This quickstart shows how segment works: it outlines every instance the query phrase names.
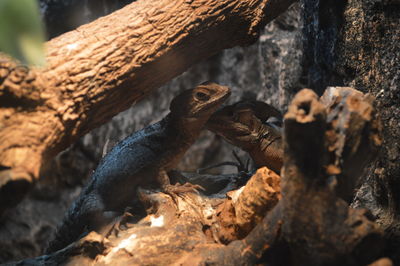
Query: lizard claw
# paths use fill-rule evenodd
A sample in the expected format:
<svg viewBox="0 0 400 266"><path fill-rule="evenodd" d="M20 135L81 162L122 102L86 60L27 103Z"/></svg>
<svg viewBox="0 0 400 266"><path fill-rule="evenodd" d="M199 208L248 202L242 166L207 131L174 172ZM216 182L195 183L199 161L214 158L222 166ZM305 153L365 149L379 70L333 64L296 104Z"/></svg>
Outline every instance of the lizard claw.
<svg viewBox="0 0 400 266"><path fill-rule="evenodd" d="M129 224L132 224L136 222L135 220L135 216L130 212L129 208L126 208L124 213L121 216L117 217L115 222L110 227L107 232L106 237L113 235L117 237L119 232L122 231L124 231L130 228Z"/></svg>
<svg viewBox="0 0 400 266"><path fill-rule="evenodd" d="M182 184L184 185L178 184L172 185L168 185L164 190L165 193L170 195L173 194L181 194L189 192L199 193L198 192L199 189L205 191L205 189L201 186L196 184L192 184L187 182L188 183Z"/></svg>
<svg viewBox="0 0 400 266"><path fill-rule="evenodd" d="M192 184L187 182L184 184L180 186L183 187L181 186L186 187L192 189L192 192L198 192L198 190L206 191L205 190L205 188L200 185L196 184Z"/></svg>
<svg viewBox="0 0 400 266"><path fill-rule="evenodd" d="M182 194L190 192L199 193L198 189L199 190L201 190L205 191L205 189L201 186L196 184L186 183L182 185L180 184L170 185L166 186L163 190L163 192L171 196L174 202L174 203L178 205L178 203L177 196L178 198L180 194Z"/></svg>

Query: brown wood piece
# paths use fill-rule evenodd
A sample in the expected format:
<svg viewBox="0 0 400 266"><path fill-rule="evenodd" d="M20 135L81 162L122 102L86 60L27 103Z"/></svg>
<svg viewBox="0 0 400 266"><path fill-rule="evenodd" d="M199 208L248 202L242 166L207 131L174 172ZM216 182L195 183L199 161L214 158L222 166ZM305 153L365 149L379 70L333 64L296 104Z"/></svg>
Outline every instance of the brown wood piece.
<svg viewBox="0 0 400 266"><path fill-rule="evenodd" d="M382 250L383 243L382 232L377 225L372 221L369 214L364 210L357 210L350 208L342 199L338 197L336 187L331 175L325 171L326 166L330 164L329 141L325 133L329 131L329 118L334 112L319 101L318 96L310 90L301 90L292 102L285 117L285 130L284 141L285 145L284 164L282 176L282 199L279 204L282 204L282 237L289 243L292 263L296 265L306 265L310 263L316 265L335 265L339 264L352 265L363 265L377 258ZM345 157L341 153L340 158L347 169L342 170L351 172L352 165L347 163L350 157ZM353 133L350 131L338 132L345 139ZM352 148L356 147L354 141L346 144ZM346 111L345 107L339 112L339 116ZM364 161L370 158L364 157ZM348 178L345 182L351 182Z"/></svg>
<svg viewBox="0 0 400 266"><path fill-rule="evenodd" d="M354 196L354 191L359 179L367 165L375 158L383 142L380 134L381 130L381 124L373 105L374 98L370 95L366 95L352 88L346 87L328 87L321 97L321 101L327 108L329 115L327 120L328 126L326 133L326 138L329 154L329 163L326 167L327 175L336 175L337 181L337 185L336 190L338 195L350 203Z"/></svg>
<svg viewBox="0 0 400 266"><path fill-rule="evenodd" d="M234 240L245 238L254 227L261 222L267 213L272 210L281 198L280 189L280 176L266 167L258 169L245 186L240 189L228 193L229 199L222 204L217 212L218 218L218 236L221 241L226 244Z"/></svg>

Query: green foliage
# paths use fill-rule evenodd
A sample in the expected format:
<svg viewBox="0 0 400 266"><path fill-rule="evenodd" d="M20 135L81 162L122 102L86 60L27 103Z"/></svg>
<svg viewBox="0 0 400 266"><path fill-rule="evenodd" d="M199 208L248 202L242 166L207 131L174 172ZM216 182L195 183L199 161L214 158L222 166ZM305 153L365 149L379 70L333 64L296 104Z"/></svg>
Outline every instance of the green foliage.
<svg viewBox="0 0 400 266"><path fill-rule="evenodd" d="M44 49L44 31L40 16L38 4L35 0L0 0L0 50L14 57L23 63L27 64L43 66L45 62Z"/></svg>

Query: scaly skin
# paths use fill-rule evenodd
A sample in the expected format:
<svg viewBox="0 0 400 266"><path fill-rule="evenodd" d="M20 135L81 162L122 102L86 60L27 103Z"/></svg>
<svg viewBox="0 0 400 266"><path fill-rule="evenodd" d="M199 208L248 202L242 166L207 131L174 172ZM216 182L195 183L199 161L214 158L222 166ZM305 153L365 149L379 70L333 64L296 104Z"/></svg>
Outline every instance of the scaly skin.
<svg viewBox="0 0 400 266"><path fill-rule="evenodd" d="M229 88L213 83L207 83L185 91L174 98L170 106L170 113L161 121L132 134L115 146L102 160L93 174L90 182L70 209L57 232L55 239L49 245L45 253L50 253L60 249L77 240L82 233L89 230L97 230L100 221L105 221L106 214L113 213L122 213L126 206L130 206L137 197L136 193L139 186L144 188L159 187L165 192L174 197L179 193L195 190L195 186L185 185L171 185L167 173L175 167L188 149L194 142L210 116L223 103L230 93Z"/></svg>
<svg viewBox="0 0 400 266"><path fill-rule="evenodd" d="M268 104L258 101L242 101L235 104L224 107L212 115L206 125L206 128L220 136L233 145L239 147L248 153L255 162L258 167L266 166L279 174L283 163L283 152L281 132L275 127L266 121L271 117L275 117L281 120L282 116L280 112Z"/></svg>

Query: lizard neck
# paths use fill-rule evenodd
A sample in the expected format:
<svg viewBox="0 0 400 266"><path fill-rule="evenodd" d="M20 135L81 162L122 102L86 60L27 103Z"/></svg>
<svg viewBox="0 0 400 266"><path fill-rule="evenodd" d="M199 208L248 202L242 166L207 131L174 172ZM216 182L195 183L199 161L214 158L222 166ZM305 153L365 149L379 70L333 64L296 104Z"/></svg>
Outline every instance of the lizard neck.
<svg viewBox="0 0 400 266"><path fill-rule="evenodd" d="M253 145L246 150L244 151L247 151L252 159L253 159L257 167L260 167L264 165L263 154L264 156L263 150L262 152L260 143L258 143Z"/></svg>
<svg viewBox="0 0 400 266"><path fill-rule="evenodd" d="M260 157L260 151L262 148L262 142L265 140L263 139L264 131L262 126L259 122L251 131L250 129L247 137L247 141L241 143L241 148L250 154L250 155L253 159L256 158Z"/></svg>
<svg viewBox="0 0 400 266"><path fill-rule="evenodd" d="M259 140L258 140L256 145L248 152L255 162L258 167L267 166L271 169L278 173L279 173L282 166L283 161L283 152L281 135L273 129L264 126L260 130Z"/></svg>
<svg viewBox="0 0 400 266"><path fill-rule="evenodd" d="M161 159L160 165L163 169L168 170L175 168L178 164L180 160L188 149L196 140L201 130L203 123L200 121L189 119L189 120L184 118L175 116L170 112L161 122L161 130L159 133L161 133L164 150L162 151L163 155Z"/></svg>
<svg viewBox="0 0 400 266"><path fill-rule="evenodd" d="M170 141L178 140L180 141L176 143L184 143L190 145L196 140L202 129L207 120L208 119L196 118L191 118L179 116L173 113L169 113L164 119L166 123L165 125L167 134Z"/></svg>

